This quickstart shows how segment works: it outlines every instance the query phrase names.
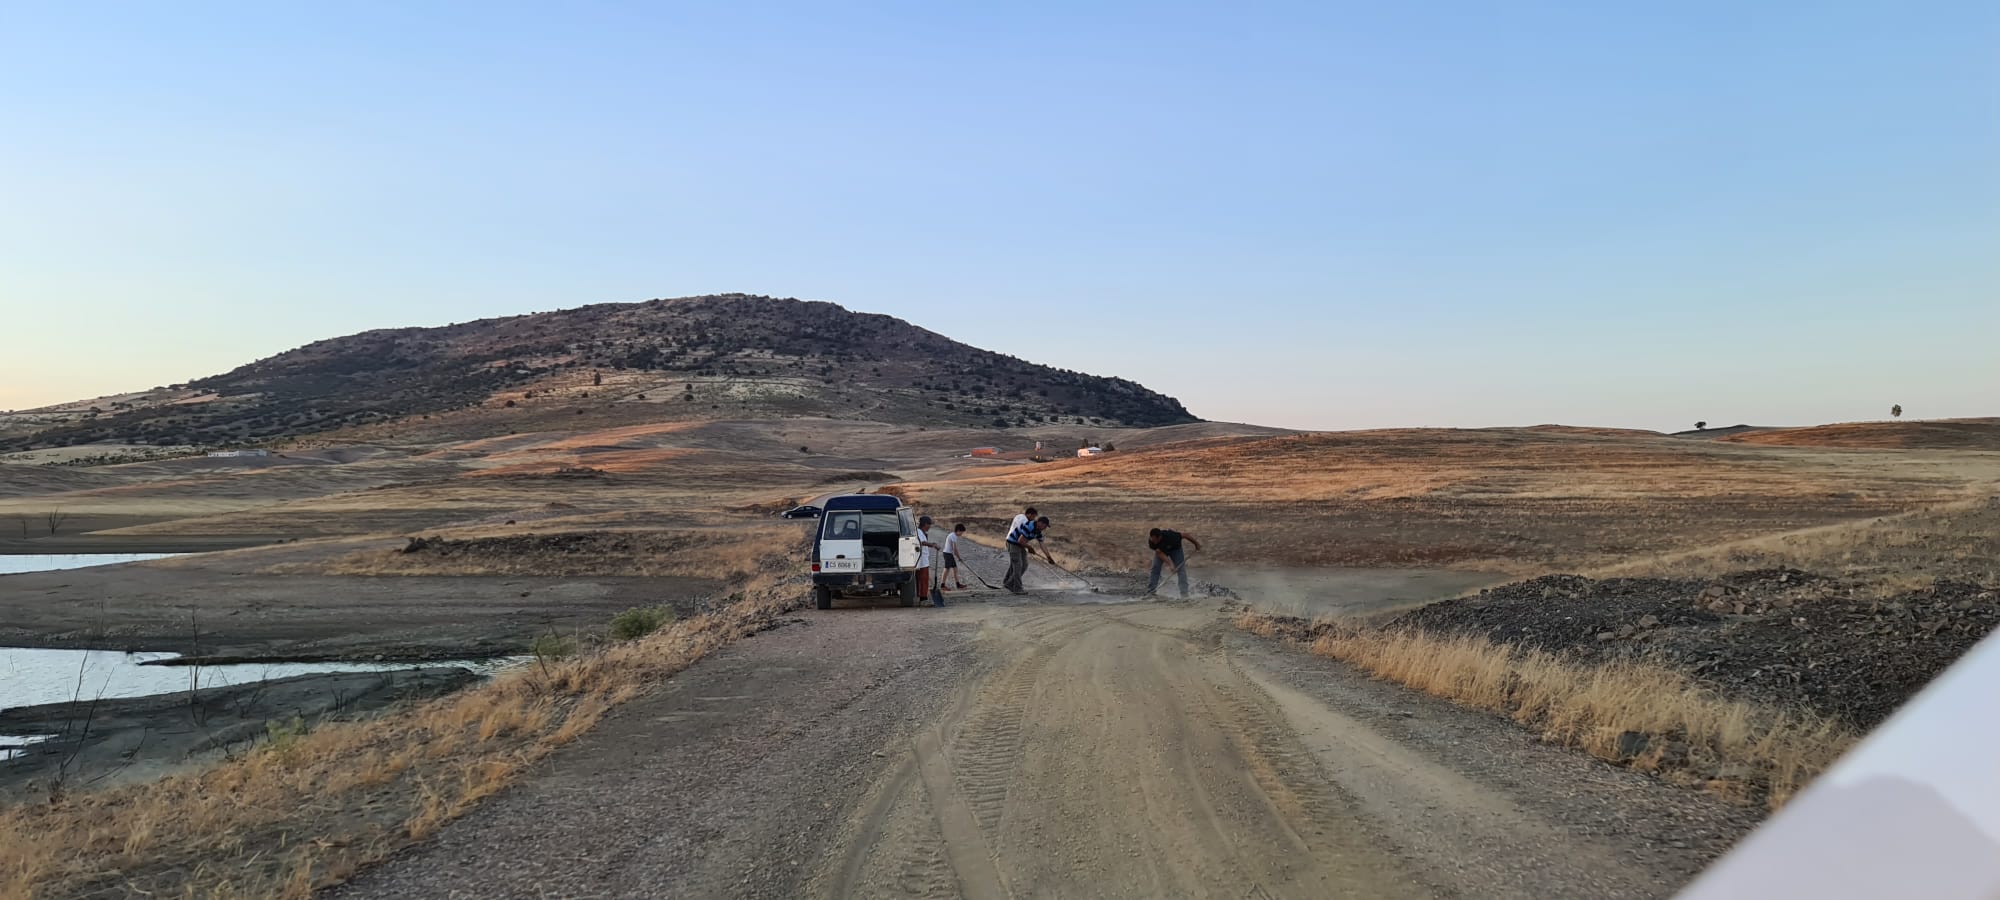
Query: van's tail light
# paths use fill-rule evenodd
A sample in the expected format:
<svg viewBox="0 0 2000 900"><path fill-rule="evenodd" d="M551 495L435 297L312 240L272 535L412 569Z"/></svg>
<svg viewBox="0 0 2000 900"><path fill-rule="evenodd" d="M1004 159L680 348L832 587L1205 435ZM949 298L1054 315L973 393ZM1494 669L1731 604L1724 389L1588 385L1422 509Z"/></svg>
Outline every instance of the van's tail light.
<svg viewBox="0 0 2000 900"><path fill-rule="evenodd" d="M818 562L813 562L811 566L811 572L817 573L821 571L821 564Z"/></svg>

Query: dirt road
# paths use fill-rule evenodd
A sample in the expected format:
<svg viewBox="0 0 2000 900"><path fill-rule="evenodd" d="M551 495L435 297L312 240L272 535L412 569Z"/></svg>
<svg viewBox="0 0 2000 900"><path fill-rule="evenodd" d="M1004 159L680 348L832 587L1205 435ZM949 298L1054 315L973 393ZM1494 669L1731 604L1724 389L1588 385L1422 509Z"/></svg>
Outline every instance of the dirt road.
<svg viewBox="0 0 2000 900"><path fill-rule="evenodd" d="M1651 897L1668 895L1747 827L1748 816L1702 796L1535 743L1513 725L1364 680L1334 664L1235 631L1215 601L1155 602L1044 590L1019 599L986 592L943 609L850 608L804 614L795 625L752 638L674 678L657 694L630 703L577 746L424 845L359 878L341 896L1176 897Z"/></svg>

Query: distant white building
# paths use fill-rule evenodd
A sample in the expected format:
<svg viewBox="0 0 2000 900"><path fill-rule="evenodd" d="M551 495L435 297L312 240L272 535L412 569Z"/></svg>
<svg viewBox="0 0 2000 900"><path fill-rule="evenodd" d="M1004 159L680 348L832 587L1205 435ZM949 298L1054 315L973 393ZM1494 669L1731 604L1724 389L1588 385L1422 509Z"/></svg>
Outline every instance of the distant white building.
<svg viewBox="0 0 2000 900"><path fill-rule="evenodd" d="M1105 452L1099 447L1091 446L1079 449L1076 453L1077 457L1089 457L1103 454Z"/></svg>
<svg viewBox="0 0 2000 900"><path fill-rule="evenodd" d="M209 458L236 458L267 457L271 455L271 451L267 449L242 449L238 450L226 450L210 451L205 455Z"/></svg>

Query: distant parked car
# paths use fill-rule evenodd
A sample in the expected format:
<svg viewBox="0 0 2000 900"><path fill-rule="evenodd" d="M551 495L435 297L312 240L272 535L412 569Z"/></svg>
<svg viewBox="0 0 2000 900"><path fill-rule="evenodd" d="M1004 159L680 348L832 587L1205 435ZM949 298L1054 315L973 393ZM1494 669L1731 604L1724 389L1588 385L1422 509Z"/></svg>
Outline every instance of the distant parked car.
<svg viewBox="0 0 2000 900"><path fill-rule="evenodd" d="M781 517L787 519L809 519L820 518L824 512L820 507L811 505L800 505L781 513Z"/></svg>

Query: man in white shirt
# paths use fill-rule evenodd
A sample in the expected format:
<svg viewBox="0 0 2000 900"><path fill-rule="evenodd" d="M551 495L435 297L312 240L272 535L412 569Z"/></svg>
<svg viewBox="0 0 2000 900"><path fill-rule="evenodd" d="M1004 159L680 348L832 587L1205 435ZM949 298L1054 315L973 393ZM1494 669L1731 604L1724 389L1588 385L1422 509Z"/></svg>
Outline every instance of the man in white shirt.
<svg viewBox="0 0 2000 900"><path fill-rule="evenodd" d="M916 575L917 581L917 593L920 601L929 600L938 606L943 606L941 594L933 591L933 569L935 558L934 550L940 546L932 540L931 527L934 520L926 514L918 519L918 531L920 554Z"/></svg>
<svg viewBox="0 0 2000 900"><path fill-rule="evenodd" d="M1033 507L1027 507L1023 513L1016 515L1009 524L1006 533L1011 535L1022 526L1035 520L1038 515L1037 510Z"/></svg>

